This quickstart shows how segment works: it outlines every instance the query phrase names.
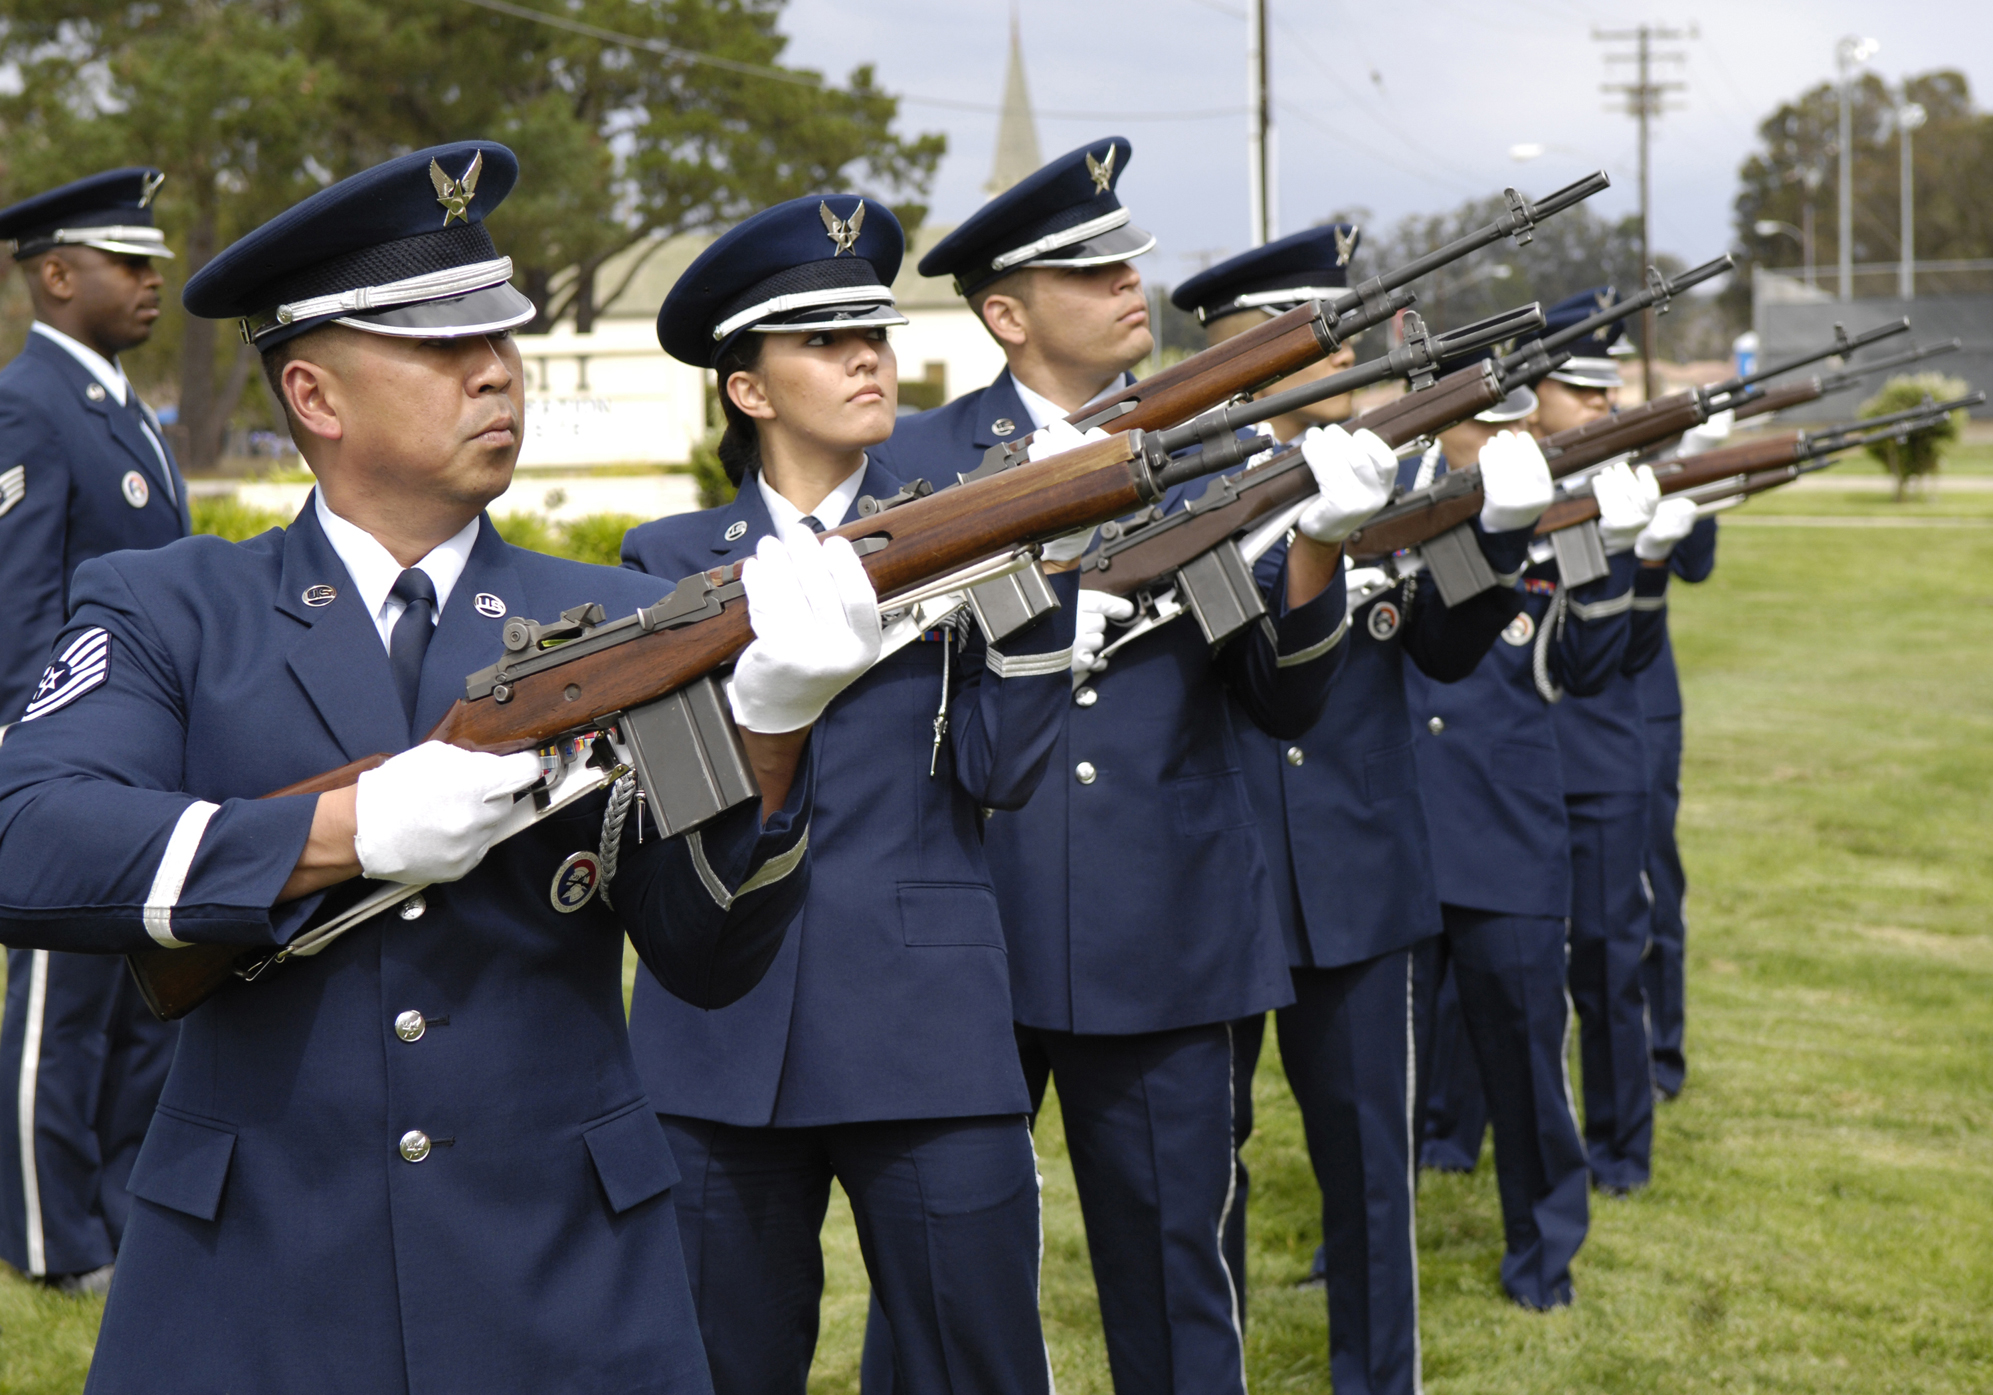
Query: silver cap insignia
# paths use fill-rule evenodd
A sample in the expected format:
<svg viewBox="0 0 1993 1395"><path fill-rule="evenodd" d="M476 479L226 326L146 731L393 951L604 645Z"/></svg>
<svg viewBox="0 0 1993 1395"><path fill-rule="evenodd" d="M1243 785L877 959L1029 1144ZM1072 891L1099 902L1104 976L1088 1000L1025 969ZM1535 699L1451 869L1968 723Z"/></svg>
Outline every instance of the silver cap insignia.
<svg viewBox="0 0 1993 1395"><path fill-rule="evenodd" d="M482 152L479 151L460 180L453 181L445 174L437 160L432 159L428 174L437 193L437 201L445 210L444 226L448 227L453 220L468 222L468 207L474 197L482 166Z"/></svg>
<svg viewBox="0 0 1993 1395"><path fill-rule="evenodd" d="M1116 146L1110 145L1103 161L1097 159L1088 151L1085 157L1087 171L1093 182L1095 195L1107 192L1112 178L1113 169L1118 151Z"/></svg>
<svg viewBox="0 0 1993 1395"><path fill-rule="evenodd" d="M865 205L862 198L849 218L841 220L828 208L827 202L820 201L820 214L829 237L836 246L832 257L852 251L859 235L865 215Z"/></svg>

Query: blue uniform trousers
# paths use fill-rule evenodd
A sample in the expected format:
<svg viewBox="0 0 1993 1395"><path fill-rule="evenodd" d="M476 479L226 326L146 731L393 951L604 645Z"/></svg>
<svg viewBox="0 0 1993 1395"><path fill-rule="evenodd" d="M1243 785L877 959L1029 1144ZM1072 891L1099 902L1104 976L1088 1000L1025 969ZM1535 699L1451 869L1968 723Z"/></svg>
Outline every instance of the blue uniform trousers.
<svg viewBox="0 0 1993 1395"><path fill-rule="evenodd" d="M1651 1175L1653 1085L1641 966L1648 947L1649 907L1643 875L1647 846L1648 808L1644 794L1611 793L1568 796L1573 872L1569 984L1579 1020L1586 1149L1594 1182L1603 1187L1628 1188L1646 1185Z"/></svg>
<svg viewBox="0 0 1993 1395"><path fill-rule="evenodd" d="M1646 866L1653 899L1649 950L1642 962L1642 983L1646 998L1655 1085L1670 1098L1679 1092L1685 1079L1685 877L1674 832L1680 805L1681 718L1648 718L1646 729L1650 760L1649 841Z"/></svg>
<svg viewBox="0 0 1993 1395"><path fill-rule="evenodd" d="M1564 921L1553 917L1508 915L1446 905L1435 971L1450 969L1457 982L1460 1013L1484 1090L1494 1136L1495 1164L1504 1222L1505 1247L1500 1276L1505 1291L1525 1306L1544 1310L1571 1302L1570 1264L1588 1229L1587 1171L1564 1058L1570 1015L1565 985L1567 962ZM1421 1059L1430 1058L1438 1014L1428 1011L1419 1047ZM1437 974L1428 976L1428 992L1437 990Z"/></svg>
<svg viewBox="0 0 1993 1395"><path fill-rule="evenodd" d="M1037 1317L1040 1222L1036 1168L1026 1121L1017 1116L854 1123L808 1127L744 1127L664 1114L660 1115L683 1176L674 1194L682 1246L717 1395L803 1395L816 1342L823 1278L820 1237L833 1177L849 1196L866 1265L890 1342L889 1387L908 1392L1050 1392L1050 1371Z"/></svg>
<svg viewBox="0 0 1993 1395"><path fill-rule="evenodd" d="M1486 1099L1460 1007L1458 982L1439 936L1414 951L1418 985L1418 1039L1432 1043L1421 1055L1415 1099L1424 1102L1419 1166L1442 1171L1471 1172L1476 1167L1488 1126Z"/></svg>
<svg viewBox="0 0 1993 1395"><path fill-rule="evenodd" d="M4 1024L0 1022L0 1109L7 1124L0 1134L0 1258L26 1274L77 1274L113 1262L132 1200L126 1186L171 1064L177 1026L159 1021L146 1009L121 958L40 950L10 950ZM33 1136L33 1158L25 1156L21 1141Z"/></svg>
<svg viewBox="0 0 1993 1395"><path fill-rule="evenodd" d="M1410 1395L1418 1389L1419 1356L1417 1272L1413 1165L1413 950L1405 949L1334 969L1294 968L1295 1003L1277 1013L1277 1031L1285 1070L1302 1115L1311 1161L1321 1190L1331 1372L1337 1395Z"/></svg>
<svg viewBox="0 0 1993 1395"><path fill-rule="evenodd" d="M1118 1037L1018 1027L1020 1051L1034 1102L1040 1102L1049 1076L1056 1079L1096 1283L1112 1378L1117 1395L1213 1395L1244 1391L1242 1313L1224 1241L1238 1198L1236 1173L1233 1021Z"/></svg>

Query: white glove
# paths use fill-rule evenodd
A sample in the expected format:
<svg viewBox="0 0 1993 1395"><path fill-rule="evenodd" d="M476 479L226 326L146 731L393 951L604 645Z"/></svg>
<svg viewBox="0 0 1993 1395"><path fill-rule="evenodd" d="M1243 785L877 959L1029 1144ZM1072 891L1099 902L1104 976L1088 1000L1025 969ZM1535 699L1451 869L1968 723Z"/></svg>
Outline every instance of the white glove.
<svg viewBox="0 0 1993 1395"><path fill-rule="evenodd" d="M1701 424L1685 432L1674 454L1674 458L1684 458L1718 448L1729 438L1734 422L1734 411L1726 410L1713 415Z"/></svg>
<svg viewBox="0 0 1993 1395"><path fill-rule="evenodd" d="M838 537L819 538L800 523L788 526L779 538L765 537L741 571L754 638L738 660L727 690L735 719L746 730L767 734L791 732L812 724L842 689L866 672L880 655L882 640L876 593L849 541Z"/></svg>
<svg viewBox="0 0 1993 1395"><path fill-rule="evenodd" d="M1657 506L1652 520L1636 538L1633 549L1637 558L1643 561L1659 562L1667 560L1675 546L1689 534L1698 519L1698 508L1694 500L1678 497L1663 499Z"/></svg>
<svg viewBox="0 0 1993 1395"><path fill-rule="evenodd" d="M1534 525L1553 500L1554 486L1546 460L1533 436L1504 429L1483 445L1478 460L1484 501L1480 516L1482 530L1491 534L1517 531Z"/></svg>
<svg viewBox="0 0 1993 1395"><path fill-rule="evenodd" d="M1108 662L1100 657L1100 651L1105 646L1107 624L1110 619L1124 622L1133 618L1136 609L1131 601L1104 591L1081 589L1075 623L1075 638L1071 666L1073 674L1080 676L1104 670Z"/></svg>
<svg viewBox="0 0 1993 1395"><path fill-rule="evenodd" d="M1033 433L1027 449L1027 460L1035 462L1077 447L1088 442L1106 439L1109 434L1097 426L1082 434L1063 419L1055 419L1050 425ZM1094 530L1090 528L1049 541L1043 547L1040 554L1045 562L1058 564L1076 561L1084 554L1092 539Z"/></svg>
<svg viewBox="0 0 1993 1395"><path fill-rule="evenodd" d="M1364 428L1352 436L1339 425L1311 427L1302 437L1302 453L1313 474L1320 494L1298 520L1298 531L1314 541L1331 544L1340 543L1388 503L1397 474L1396 455L1372 432Z"/></svg>
<svg viewBox="0 0 1993 1395"><path fill-rule="evenodd" d="M1592 486L1600 511L1598 524L1605 554L1610 557L1631 550L1640 534L1652 520L1660 498L1659 485L1650 467L1642 466L1637 473L1622 462L1608 466L1593 477Z"/></svg>
<svg viewBox="0 0 1993 1395"><path fill-rule="evenodd" d="M412 884L446 883L467 875L485 856L500 824L512 810L514 794L532 785L541 775L540 759L532 751L503 756L473 752L430 740L361 775L357 783L355 849L366 877Z"/></svg>
<svg viewBox="0 0 1993 1395"><path fill-rule="evenodd" d="M1106 439L1108 434L1102 428L1096 427L1082 433L1063 419L1055 419L1051 424L1032 433L1027 450L1027 460L1034 462L1076 448L1087 442Z"/></svg>

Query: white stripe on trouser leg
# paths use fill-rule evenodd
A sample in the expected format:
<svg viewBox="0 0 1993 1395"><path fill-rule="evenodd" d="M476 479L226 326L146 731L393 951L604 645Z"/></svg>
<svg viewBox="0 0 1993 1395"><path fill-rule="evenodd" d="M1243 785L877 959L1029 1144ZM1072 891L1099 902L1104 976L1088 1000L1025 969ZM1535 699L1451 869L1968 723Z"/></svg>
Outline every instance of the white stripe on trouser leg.
<svg viewBox="0 0 1993 1395"><path fill-rule="evenodd" d="M1034 1285L1034 1309L1039 1304L1042 1293L1042 1273L1045 1238L1043 1218L1043 1180L1042 1171L1035 1149L1035 1139L1031 1127L1031 1116L1025 1115L1024 1120L1028 1146L1031 1153L1038 1206L1037 1216L1038 1234L1037 1276ZM1049 1395L1057 1395L1056 1380L1049 1343L1044 1337L1041 1322L1041 1344L1045 1357Z"/></svg>
<svg viewBox="0 0 1993 1395"><path fill-rule="evenodd" d="M35 950L32 956L32 968L27 999L18 1094L19 1149L22 1175L28 1272L37 1277L47 1273L36 1151L36 1096L46 1002L50 955L48 950Z"/></svg>
<svg viewBox="0 0 1993 1395"><path fill-rule="evenodd" d="M1570 955L1569 924L1566 920L1567 934L1565 947L1566 973L1563 979L1561 990L1565 1013L1565 1019L1560 1035L1561 1046L1559 1062L1565 1101L1575 1134L1580 1142L1581 1152L1585 1151L1583 1145L1583 1129L1579 1118L1570 1076L1570 1059L1576 1020L1575 1005L1568 988Z"/></svg>
<svg viewBox="0 0 1993 1395"><path fill-rule="evenodd" d="M176 823L160 859L142 914L143 924L149 935L162 947L177 948L187 944L173 935L171 919L208 823L220 806L206 801L195 801L185 808Z"/></svg>
<svg viewBox="0 0 1993 1395"><path fill-rule="evenodd" d="M1412 1389L1415 1395L1422 1395L1422 1350L1419 1327L1419 1287L1416 1206L1416 1172L1419 1144L1417 1124L1418 1109L1417 1092L1415 1011L1415 965L1413 955L1407 954L1406 1044L1406 1111L1408 1154L1406 1180L1409 1212L1408 1219L1408 1251L1411 1260L1412 1284Z"/></svg>
<svg viewBox="0 0 1993 1395"><path fill-rule="evenodd" d="M1231 1318L1240 1358L1240 1389L1247 1388L1242 1324L1238 1293L1224 1250L1224 1236L1236 1198L1238 1170L1238 1156L1236 1144L1236 1092L1234 1024L1229 1020L1226 1024L1227 1044L1226 1067L1228 1094L1228 1111L1226 1137L1227 1177L1225 1198L1216 1230L1216 1254L1224 1277Z"/></svg>

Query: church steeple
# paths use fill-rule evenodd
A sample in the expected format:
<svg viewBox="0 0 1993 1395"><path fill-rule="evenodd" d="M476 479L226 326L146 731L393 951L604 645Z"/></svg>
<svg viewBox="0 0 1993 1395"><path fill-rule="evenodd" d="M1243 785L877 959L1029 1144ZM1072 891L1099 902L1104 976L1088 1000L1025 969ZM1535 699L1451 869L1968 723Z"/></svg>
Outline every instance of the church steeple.
<svg viewBox="0 0 1993 1395"><path fill-rule="evenodd" d="M1043 163L1024 71L1019 23L1016 8L1012 5L1010 41L1003 103L992 170L983 191L993 197L1014 186Z"/></svg>

